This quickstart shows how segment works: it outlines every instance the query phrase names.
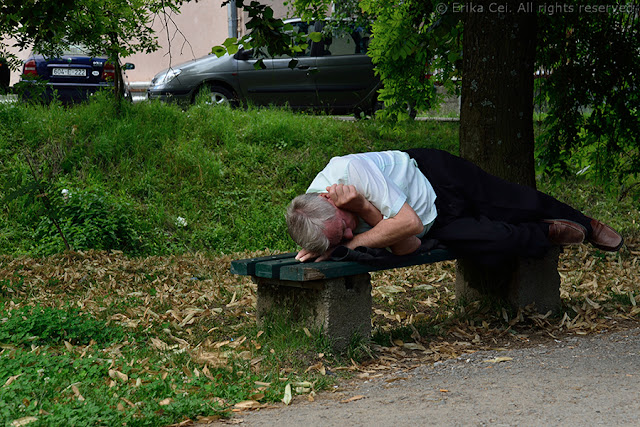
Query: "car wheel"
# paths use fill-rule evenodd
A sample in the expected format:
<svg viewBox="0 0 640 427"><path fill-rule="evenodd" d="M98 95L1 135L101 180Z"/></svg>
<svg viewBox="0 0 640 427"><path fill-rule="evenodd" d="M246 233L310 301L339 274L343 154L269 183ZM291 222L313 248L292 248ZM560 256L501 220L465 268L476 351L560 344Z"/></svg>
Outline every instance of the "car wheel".
<svg viewBox="0 0 640 427"><path fill-rule="evenodd" d="M406 102L404 106L408 115L410 119L410 120L414 120L417 116L417 112L415 108L411 103L407 102ZM377 111L385 108L384 104L382 101L376 100L373 107L373 111L372 115L374 116Z"/></svg>
<svg viewBox="0 0 640 427"><path fill-rule="evenodd" d="M7 63L5 59L0 57L0 93L5 93L8 91L10 82L10 71Z"/></svg>
<svg viewBox="0 0 640 427"><path fill-rule="evenodd" d="M415 120L416 116L417 116L417 112L413 105L409 103L407 103L406 106L407 112L411 120Z"/></svg>
<svg viewBox="0 0 640 427"><path fill-rule="evenodd" d="M216 85L211 85L209 86L205 86L199 90L195 100L197 102L200 100L208 105L217 106L226 106L237 107L237 100L233 92L224 87Z"/></svg>

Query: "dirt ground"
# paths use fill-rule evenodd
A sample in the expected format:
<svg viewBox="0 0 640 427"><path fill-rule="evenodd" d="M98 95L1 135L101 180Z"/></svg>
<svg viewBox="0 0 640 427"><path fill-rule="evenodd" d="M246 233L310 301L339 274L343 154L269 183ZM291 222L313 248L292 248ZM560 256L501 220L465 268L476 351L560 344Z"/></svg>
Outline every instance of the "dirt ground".
<svg viewBox="0 0 640 427"><path fill-rule="evenodd" d="M333 392L319 393L311 403L303 396L296 397L290 405L238 413L234 418L213 425L239 424L249 426L414 426L418 425L451 426L519 426L554 425L571 426L602 425L615 426L638 425L640 417L640 329L637 325L628 330L585 336L567 336L536 343L532 346L501 351L482 351L441 362L425 364L409 369L388 370L367 379L355 379L337 386Z"/></svg>

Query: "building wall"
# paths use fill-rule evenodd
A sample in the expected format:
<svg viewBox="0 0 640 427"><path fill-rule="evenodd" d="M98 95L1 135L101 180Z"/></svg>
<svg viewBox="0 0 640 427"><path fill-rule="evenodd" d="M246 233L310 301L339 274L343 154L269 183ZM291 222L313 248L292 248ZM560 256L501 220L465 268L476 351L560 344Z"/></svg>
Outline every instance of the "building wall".
<svg viewBox="0 0 640 427"><path fill-rule="evenodd" d="M136 68L127 72L128 82L149 82L155 74L162 70L209 54L213 46L222 44L228 36L228 18L227 7L221 7L222 0L207 0L203 1L186 3L182 6L180 14L172 14L165 16L159 16L154 20L153 27L156 32L161 47L158 51L148 54L139 53L123 59L123 62L132 62ZM261 3L270 5L274 10L276 17L287 17L287 9L283 4L283 0L260 0ZM239 19L238 28L240 35L244 34L244 25L247 19L245 15L238 13ZM11 79L11 86L19 81L21 70L12 72ZM13 50L22 59L28 58L30 52Z"/></svg>

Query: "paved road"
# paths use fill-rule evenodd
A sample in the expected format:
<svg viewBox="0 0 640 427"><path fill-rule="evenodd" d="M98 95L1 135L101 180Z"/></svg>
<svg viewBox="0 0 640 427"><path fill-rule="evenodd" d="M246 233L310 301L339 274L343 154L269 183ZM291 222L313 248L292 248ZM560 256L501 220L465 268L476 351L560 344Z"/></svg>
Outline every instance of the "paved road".
<svg viewBox="0 0 640 427"><path fill-rule="evenodd" d="M640 425L640 328L619 333L567 338L560 342L551 342L531 348L497 352L481 352L429 366L422 366L407 372L394 372L367 382L355 381L339 392L320 394L314 403L294 402L291 406L242 413L230 421L245 426L396 426L512 426L590 426L595 425L618 426ZM358 396L365 397L342 403Z"/></svg>

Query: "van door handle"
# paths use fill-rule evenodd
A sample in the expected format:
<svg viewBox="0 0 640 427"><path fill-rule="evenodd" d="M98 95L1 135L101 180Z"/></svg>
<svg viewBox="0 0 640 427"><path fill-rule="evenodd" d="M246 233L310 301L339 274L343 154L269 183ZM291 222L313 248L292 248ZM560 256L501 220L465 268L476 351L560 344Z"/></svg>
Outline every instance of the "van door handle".
<svg viewBox="0 0 640 427"><path fill-rule="evenodd" d="M301 65L297 67L298 69L305 70L309 69L311 67L308 65Z"/></svg>

